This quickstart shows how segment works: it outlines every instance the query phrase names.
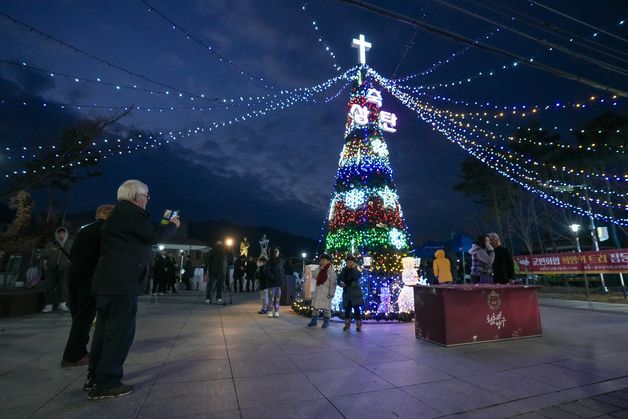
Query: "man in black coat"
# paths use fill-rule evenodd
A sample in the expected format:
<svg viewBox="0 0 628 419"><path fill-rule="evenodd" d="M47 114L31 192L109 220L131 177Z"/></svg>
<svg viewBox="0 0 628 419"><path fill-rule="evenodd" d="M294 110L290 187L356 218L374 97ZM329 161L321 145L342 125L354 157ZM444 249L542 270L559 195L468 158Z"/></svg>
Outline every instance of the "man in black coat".
<svg viewBox="0 0 628 419"><path fill-rule="evenodd" d="M489 233L488 235L490 243L494 250L495 255L492 267L493 269L493 279L494 283L503 284L514 283L514 263L513 258L509 250L502 245L500 238L496 233Z"/></svg>
<svg viewBox="0 0 628 419"><path fill-rule="evenodd" d="M246 291L255 292L255 274L257 270L257 261L253 256L249 256L246 265Z"/></svg>
<svg viewBox="0 0 628 419"><path fill-rule="evenodd" d="M93 282L92 291L96 298L97 321L92 344L88 380L84 388L89 391L87 398L92 400L122 396L129 394L133 391L133 386L122 383L123 365L134 339L138 296L145 288L152 249L153 245L174 237L180 224L179 217L173 217L167 225L154 226L150 221L150 215L145 209L150 196L147 185L137 180L127 180L118 188L117 195L118 202L103 226L100 255Z"/></svg>
<svg viewBox="0 0 628 419"><path fill-rule="evenodd" d="M86 346L89 341L89 334L96 312L96 302L91 292L92 282L100 252L101 232L104 223L114 206L110 205L101 205L96 210L95 221L83 227L76 233L73 246L70 255L70 264L68 270L68 299L69 307L72 318L72 324L61 363L62 367L69 367L89 364L89 353Z"/></svg>
<svg viewBox="0 0 628 419"><path fill-rule="evenodd" d="M227 267L227 256L222 241L217 241L216 245L209 253L207 263L207 279L208 277L205 304L210 304L212 289L215 287L216 291L217 303L222 305L222 289L225 282Z"/></svg>
<svg viewBox="0 0 628 419"><path fill-rule="evenodd" d="M244 286L243 282L246 271L246 256L242 255L235 260L234 265L234 292L244 292Z"/></svg>

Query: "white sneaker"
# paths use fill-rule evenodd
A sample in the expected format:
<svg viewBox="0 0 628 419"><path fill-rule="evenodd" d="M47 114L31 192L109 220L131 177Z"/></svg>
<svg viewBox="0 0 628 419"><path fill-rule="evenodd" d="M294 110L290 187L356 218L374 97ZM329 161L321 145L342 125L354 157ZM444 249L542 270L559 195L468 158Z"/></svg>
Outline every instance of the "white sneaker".
<svg viewBox="0 0 628 419"><path fill-rule="evenodd" d="M69 309L66 304L67 303L63 302L59 304L59 309L60 311L65 312L69 311Z"/></svg>
<svg viewBox="0 0 628 419"><path fill-rule="evenodd" d="M278 318L279 316L279 312L274 312L273 317Z"/></svg>
<svg viewBox="0 0 628 419"><path fill-rule="evenodd" d="M48 313L52 312L52 304L47 304L42 310L41 312L44 313Z"/></svg>
<svg viewBox="0 0 628 419"><path fill-rule="evenodd" d="M271 311L268 312L268 317L271 318L273 317L273 312Z"/></svg>
<svg viewBox="0 0 628 419"><path fill-rule="evenodd" d="M208 299L207 298L204 302L204 304L209 305L210 304L210 300Z"/></svg>
<svg viewBox="0 0 628 419"><path fill-rule="evenodd" d="M222 299L218 299L217 302L217 304L222 304L223 303Z"/></svg>

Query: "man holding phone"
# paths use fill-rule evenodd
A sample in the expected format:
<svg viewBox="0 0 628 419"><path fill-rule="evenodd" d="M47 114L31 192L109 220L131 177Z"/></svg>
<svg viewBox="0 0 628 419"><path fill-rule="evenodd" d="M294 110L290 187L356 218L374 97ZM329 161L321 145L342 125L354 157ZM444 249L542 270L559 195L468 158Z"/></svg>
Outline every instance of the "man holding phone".
<svg viewBox="0 0 628 419"><path fill-rule="evenodd" d="M93 281L92 291L96 299L97 321L92 343L88 379L84 387L88 393L87 398L93 400L123 396L133 392L133 385L122 384L123 366L135 335L138 295L144 291L153 245L174 237L180 224L179 217L172 217L166 225L154 226L150 221L150 214L145 210L150 197L148 186L137 180L127 180L118 188L117 195L118 202L107 219L102 229L101 250Z"/></svg>

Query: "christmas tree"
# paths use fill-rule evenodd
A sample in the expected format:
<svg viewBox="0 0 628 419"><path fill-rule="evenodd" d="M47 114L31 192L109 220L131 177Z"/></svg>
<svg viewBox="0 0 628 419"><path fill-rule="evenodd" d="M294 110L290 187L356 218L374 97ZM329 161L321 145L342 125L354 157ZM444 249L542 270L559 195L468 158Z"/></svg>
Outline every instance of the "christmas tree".
<svg viewBox="0 0 628 419"><path fill-rule="evenodd" d="M412 302L400 301L403 285L401 274L403 269L402 258L408 256L410 243L393 178L388 149L383 131L395 132L396 115L381 110L382 100L380 92L375 89L367 66L363 64L357 71L351 91L344 140L344 145L340 158L333 195L329 209L328 230L325 242L326 252L333 256L335 267L340 268L344 263L344 259L349 253L362 258L362 287L366 302L365 313L368 317L380 319L396 319L401 317L399 313L412 311ZM339 287L331 308L338 310L342 292Z"/></svg>

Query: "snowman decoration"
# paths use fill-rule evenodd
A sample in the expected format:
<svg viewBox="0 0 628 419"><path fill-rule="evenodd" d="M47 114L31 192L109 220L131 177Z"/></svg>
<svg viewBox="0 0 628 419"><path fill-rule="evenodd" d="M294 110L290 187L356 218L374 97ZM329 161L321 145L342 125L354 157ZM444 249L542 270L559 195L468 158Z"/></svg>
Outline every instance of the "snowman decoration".
<svg viewBox="0 0 628 419"><path fill-rule="evenodd" d="M401 259L403 267L402 276L403 288L402 288L398 298L399 312L409 312L414 310L414 294L412 285L426 285L426 281L419 277L415 267L417 263L417 259L410 257L406 257Z"/></svg>

